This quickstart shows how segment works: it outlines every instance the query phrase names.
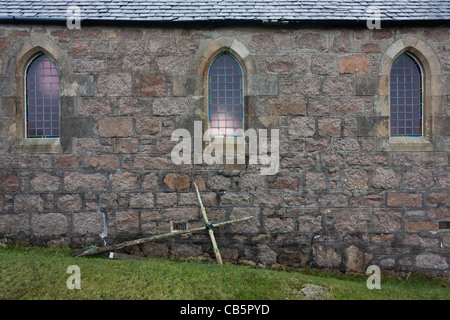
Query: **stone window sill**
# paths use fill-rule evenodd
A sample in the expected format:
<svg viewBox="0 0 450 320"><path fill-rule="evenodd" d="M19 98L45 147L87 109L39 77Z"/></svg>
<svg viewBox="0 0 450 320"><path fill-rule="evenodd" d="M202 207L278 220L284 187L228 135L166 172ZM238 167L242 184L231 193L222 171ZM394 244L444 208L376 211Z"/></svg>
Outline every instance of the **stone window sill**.
<svg viewBox="0 0 450 320"><path fill-rule="evenodd" d="M434 149L433 145L427 138L423 137L389 137L389 141L386 150L387 151L405 152L410 151L414 152L415 151L433 151Z"/></svg>
<svg viewBox="0 0 450 320"><path fill-rule="evenodd" d="M62 147L60 143L60 138L36 138L34 139L24 139L18 144L14 148L14 152L19 153L44 154L53 154L62 153Z"/></svg>

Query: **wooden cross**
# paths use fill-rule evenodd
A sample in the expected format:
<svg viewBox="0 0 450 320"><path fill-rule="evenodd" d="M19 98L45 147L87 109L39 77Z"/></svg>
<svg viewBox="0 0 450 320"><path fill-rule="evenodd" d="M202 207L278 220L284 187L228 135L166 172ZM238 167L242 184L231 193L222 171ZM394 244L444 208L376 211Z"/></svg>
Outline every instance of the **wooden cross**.
<svg viewBox="0 0 450 320"><path fill-rule="evenodd" d="M216 223L210 223L207 217L205 209L203 206L202 202L197 186L194 182L201 209L202 214L205 224L205 226L192 229L188 230L166 233L124 242L105 246L102 247L92 246L81 251L75 252L71 255L75 257L78 256L84 256L93 255L104 252L110 252L122 249L129 246L142 244L145 243L161 239L176 237L176 236L184 234L188 234L205 230L208 230L216 257L218 264L223 265L222 259L212 230L212 228L243 221L249 220L253 218L253 216L246 217L232 220L224 221Z"/></svg>

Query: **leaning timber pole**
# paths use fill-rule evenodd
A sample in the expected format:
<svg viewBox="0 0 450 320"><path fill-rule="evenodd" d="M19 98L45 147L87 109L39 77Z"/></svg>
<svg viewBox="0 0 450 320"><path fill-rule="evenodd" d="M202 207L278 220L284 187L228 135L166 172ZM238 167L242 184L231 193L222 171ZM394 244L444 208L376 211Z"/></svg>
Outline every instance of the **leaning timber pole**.
<svg viewBox="0 0 450 320"><path fill-rule="evenodd" d="M71 256L85 256L94 255L99 253L113 251L121 249L129 246L141 244L157 240L162 239L170 238L185 234L188 234L201 231L209 229L205 226L183 231L173 232L142 238L121 243L102 247L91 247L86 249L82 251L74 252ZM211 227L218 227L223 226L229 224L240 222L252 219L253 215L248 217L241 218L239 219L231 220L210 224Z"/></svg>
<svg viewBox="0 0 450 320"><path fill-rule="evenodd" d="M199 202L202 215L205 223L205 227L209 230L208 231L212 244L213 248L218 264L223 265L223 264L220 252L218 248L212 228L213 228L212 224L210 224L204 207L200 196L198 188L195 182L194 183L194 184Z"/></svg>

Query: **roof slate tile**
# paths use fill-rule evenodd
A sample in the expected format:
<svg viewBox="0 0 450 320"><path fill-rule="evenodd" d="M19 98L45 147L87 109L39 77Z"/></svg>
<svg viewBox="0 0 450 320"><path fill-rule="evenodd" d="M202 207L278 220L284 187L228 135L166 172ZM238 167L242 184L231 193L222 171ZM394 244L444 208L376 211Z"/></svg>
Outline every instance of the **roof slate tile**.
<svg viewBox="0 0 450 320"><path fill-rule="evenodd" d="M260 21L267 20L308 21L331 19L335 20L362 21L366 20L368 16L367 10L369 6L375 6L380 9L381 19L389 21L415 19L449 20L450 16L450 0L400 0L394 1L372 0L320 0L312 1L284 0L280 1L266 0L189 0L162 0L158 1L140 0L96 0L92 1L80 0L29 0L25 1L9 0L0 0L0 17L30 17L47 18L52 17L67 18L67 7L72 6L80 6L82 19L89 20L106 19L115 20L131 20L172 21L247 20Z"/></svg>

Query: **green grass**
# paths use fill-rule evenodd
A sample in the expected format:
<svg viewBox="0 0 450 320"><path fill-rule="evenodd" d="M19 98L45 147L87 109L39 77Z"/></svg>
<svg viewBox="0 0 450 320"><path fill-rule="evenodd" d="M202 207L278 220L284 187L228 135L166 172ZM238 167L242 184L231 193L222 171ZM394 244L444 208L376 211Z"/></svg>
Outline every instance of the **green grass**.
<svg viewBox="0 0 450 320"><path fill-rule="evenodd" d="M417 300L434 299L450 299L448 283L441 278L430 279L414 275L405 280L393 276L381 275L381 290L369 290L366 286L367 277L363 275L339 275L316 270L307 270L300 272L292 272L250 268L243 266L228 265L220 266L213 264L186 262L166 259L151 259L143 261L125 261L113 260L103 257L71 257L72 250L65 248L54 249L34 247L29 248L11 245L0 248L0 300L34 299L47 300L59 299L70 300L78 299L89 300L117 299L126 300L140 299L165 300L282 300L304 299L299 290L308 283L324 286L331 290L330 299L339 300L410 299ZM69 265L78 265L81 271L81 290L69 290L66 285L66 280L72 275L66 272Z"/></svg>

